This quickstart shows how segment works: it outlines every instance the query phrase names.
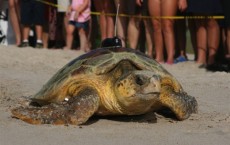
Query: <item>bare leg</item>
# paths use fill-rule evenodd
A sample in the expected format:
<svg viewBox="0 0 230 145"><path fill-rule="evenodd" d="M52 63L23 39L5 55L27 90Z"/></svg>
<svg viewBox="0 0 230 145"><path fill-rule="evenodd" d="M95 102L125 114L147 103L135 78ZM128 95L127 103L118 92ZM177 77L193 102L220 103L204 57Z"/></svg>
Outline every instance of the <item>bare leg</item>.
<svg viewBox="0 0 230 145"><path fill-rule="evenodd" d="M153 58L153 36L152 35L153 31L149 20L145 19L147 20L144 20L145 29L146 41L147 41L148 55L149 57Z"/></svg>
<svg viewBox="0 0 230 145"><path fill-rule="evenodd" d="M130 48L136 49L137 47L139 35L140 32L139 31L140 19L139 19L132 17L131 17L129 21L128 28L128 37Z"/></svg>
<svg viewBox="0 0 230 145"><path fill-rule="evenodd" d="M186 20L184 19L182 20L176 20L175 23L175 29L176 41L175 39L176 43L176 46L177 52L179 56L182 56L186 58Z"/></svg>
<svg viewBox="0 0 230 145"><path fill-rule="evenodd" d="M23 28L23 40L28 40L29 36L30 26L26 25L24 25Z"/></svg>
<svg viewBox="0 0 230 145"><path fill-rule="evenodd" d="M104 15L105 11L103 8L103 5L104 1L102 0L93 0L96 2L94 2L96 10L97 11L101 13L100 17L99 15L99 20L100 26L99 24L100 28L101 36L101 40L103 40L107 37L106 30L106 26L107 28L106 23L106 16Z"/></svg>
<svg viewBox="0 0 230 145"><path fill-rule="evenodd" d="M85 52L89 51L88 38L87 33L83 28L79 28L78 31L79 36L80 40L80 50L85 51Z"/></svg>
<svg viewBox="0 0 230 145"><path fill-rule="evenodd" d="M44 48L48 48L49 35L47 31L43 31L42 35L43 47Z"/></svg>
<svg viewBox="0 0 230 145"><path fill-rule="evenodd" d="M37 39L38 40L42 40L42 36L43 28L41 25L36 25L35 28Z"/></svg>
<svg viewBox="0 0 230 145"><path fill-rule="evenodd" d="M208 60L208 64L213 64L215 60L215 56L218 48L219 47L219 43L220 39L219 40L220 35L220 31L219 26L216 20L214 19L210 19L208 20L207 29L207 33L208 45L209 53Z"/></svg>
<svg viewBox="0 0 230 145"><path fill-rule="evenodd" d="M194 59L196 62L197 58L197 50L196 43L197 45L196 38L196 27L195 20L193 19L188 19L188 27L190 32L191 40L192 45L195 56Z"/></svg>
<svg viewBox="0 0 230 145"><path fill-rule="evenodd" d="M111 16L106 16L106 28L107 34L106 38L110 38L114 37L114 25L115 27L114 22L114 18ZM114 13L115 11L114 5L113 1L109 0L105 0L104 3L105 4L104 7L106 13Z"/></svg>
<svg viewBox="0 0 230 145"><path fill-rule="evenodd" d="M160 62L164 62L163 51L163 39L161 27L161 19L154 18L152 19L153 29L154 32L153 33L155 48L156 54L156 61ZM156 17L162 16L161 15L161 11L160 6L161 8L161 4L160 0L149 0L148 2L150 15Z"/></svg>
<svg viewBox="0 0 230 145"><path fill-rule="evenodd" d="M163 32L164 40L167 52L167 63L172 64L174 60L175 48L174 28L174 20L172 19L162 19ZM162 12L162 16L175 16L176 14L177 8L177 4L178 0L162 0L161 6Z"/></svg>
<svg viewBox="0 0 230 145"><path fill-rule="evenodd" d="M226 39L226 50L227 48L226 58L230 60L230 28L225 28L227 29L226 32L226 36L227 34Z"/></svg>
<svg viewBox="0 0 230 145"><path fill-rule="evenodd" d="M72 46L73 38L73 33L75 29L75 26L69 24L67 27L67 33L66 46L64 49L69 50L71 50Z"/></svg>
<svg viewBox="0 0 230 145"><path fill-rule="evenodd" d="M21 42L21 33L19 19L19 15L18 11L19 13L18 7L19 3L18 5L18 0L9 0L9 7L10 21L11 19L13 29L15 33L16 43L16 45L19 45Z"/></svg>
<svg viewBox="0 0 230 145"><path fill-rule="evenodd" d="M206 23L205 21L207 20L203 20L199 19L200 20L196 20L197 32L196 30L197 44L198 55L197 62L199 64L206 64L206 60L207 44L207 32L205 24Z"/></svg>

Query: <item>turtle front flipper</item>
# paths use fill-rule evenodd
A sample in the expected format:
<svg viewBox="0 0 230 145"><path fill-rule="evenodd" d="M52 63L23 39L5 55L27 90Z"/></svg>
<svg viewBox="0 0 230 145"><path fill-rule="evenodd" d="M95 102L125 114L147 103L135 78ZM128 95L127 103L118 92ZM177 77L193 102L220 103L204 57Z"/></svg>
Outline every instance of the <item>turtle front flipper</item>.
<svg viewBox="0 0 230 145"><path fill-rule="evenodd" d="M48 105L40 107L29 106L27 107L19 107L12 110L11 109L12 115L12 117L14 117L22 120L28 123L33 124L53 124L57 125L66 124L70 124L77 125L85 123L96 111L98 109L99 103L99 98L98 93L94 90L90 88L86 88L78 93L76 97L72 97L67 101L63 102L54 104L55 103L52 103Z"/></svg>
<svg viewBox="0 0 230 145"><path fill-rule="evenodd" d="M164 106L170 109L176 116L178 120L183 120L188 118L192 113L196 113L197 111L198 105L196 99L193 97L188 95L187 93L183 92L176 92L173 90L169 88L163 88L165 89L161 95L160 96L160 101L163 105Z"/></svg>

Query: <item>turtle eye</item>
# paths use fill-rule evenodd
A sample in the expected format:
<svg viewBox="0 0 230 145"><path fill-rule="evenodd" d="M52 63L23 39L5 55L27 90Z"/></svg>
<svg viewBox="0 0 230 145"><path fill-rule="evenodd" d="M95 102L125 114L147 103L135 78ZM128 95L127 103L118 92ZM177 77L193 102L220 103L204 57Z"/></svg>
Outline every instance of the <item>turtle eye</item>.
<svg viewBox="0 0 230 145"><path fill-rule="evenodd" d="M145 84L146 83L146 79L142 76L141 75L137 75L135 78L136 85L137 84L141 86Z"/></svg>

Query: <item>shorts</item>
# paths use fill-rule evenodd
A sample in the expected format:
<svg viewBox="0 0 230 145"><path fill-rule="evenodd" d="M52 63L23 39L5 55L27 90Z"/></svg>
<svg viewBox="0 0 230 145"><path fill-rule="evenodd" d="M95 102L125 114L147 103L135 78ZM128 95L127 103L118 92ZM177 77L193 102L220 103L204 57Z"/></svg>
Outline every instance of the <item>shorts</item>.
<svg viewBox="0 0 230 145"><path fill-rule="evenodd" d="M188 1L188 5L187 12L188 12L196 14L206 14L210 15L215 14L221 14L222 12L222 8L220 0L188 0L187 3Z"/></svg>
<svg viewBox="0 0 230 145"><path fill-rule="evenodd" d="M34 0L21 0L21 23L25 25L43 25L45 21L45 5L42 3L38 1Z"/></svg>
<svg viewBox="0 0 230 145"><path fill-rule="evenodd" d="M230 4L230 0L222 0L221 3L222 1L223 12L225 17L224 22L225 25L224 26L229 28L230 26L230 8L229 10Z"/></svg>
<svg viewBox="0 0 230 145"><path fill-rule="evenodd" d="M137 5L135 0L126 0L127 6L127 10L128 10L127 14L130 15L135 15L140 14L146 16L150 15L149 14L148 9L148 0L143 0L142 6L141 7Z"/></svg>
<svg viewBox="0 0 230 145"><path fill-rule="evenodd" d="M84 30L88 30L89 28L89 21L83 22L69 21L69 24L74 26L78 28L83 28Z"/></svg>

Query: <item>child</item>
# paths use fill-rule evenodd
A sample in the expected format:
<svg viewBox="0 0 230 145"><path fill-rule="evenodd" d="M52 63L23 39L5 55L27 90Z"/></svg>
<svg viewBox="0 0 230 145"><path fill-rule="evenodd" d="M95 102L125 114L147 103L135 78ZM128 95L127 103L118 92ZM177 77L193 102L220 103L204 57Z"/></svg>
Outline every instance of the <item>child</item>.
<svg viewBox="0 0 230 145"><path fill-rule="evenodd" d="M44 4L38 1L32 0L22 0L20 9L21 9L21 24L23 25L22 34L22 38L23 40L20 45L17 46L20 47L25 47L29 46L29 34L31 26L34 25L35 27L37 42L36 40L35 48L43 48L42 36L43 28L44 27L42 27L45 21L44 12Z"/></svg>
<svg viewBox="0 0 230 145"><path fill-rule="evenodd" d="M90 0L72 0L70 5L67 11L67 15L69 18L69 23L67 27L67 33L66 48L64 49L71 49L73 40L73 33L76 27L77 29L78 27L78 32L80 40L80 50L85 51L85 52L89 51L88 36L89 27L89 23L91 18L90 13L90 7L91 3Z"/></svg>

